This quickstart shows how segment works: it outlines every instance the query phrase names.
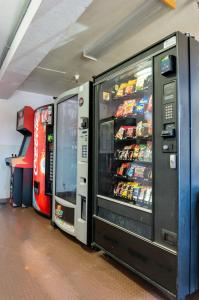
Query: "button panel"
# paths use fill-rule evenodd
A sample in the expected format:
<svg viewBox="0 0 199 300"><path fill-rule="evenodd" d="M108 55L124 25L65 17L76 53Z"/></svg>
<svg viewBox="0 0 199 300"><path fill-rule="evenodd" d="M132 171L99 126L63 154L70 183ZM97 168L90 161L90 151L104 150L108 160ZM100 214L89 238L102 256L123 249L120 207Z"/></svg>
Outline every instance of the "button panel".
<svg viewBox="0 0 199 300"><path fill-rule="evenodd" d="M86 152L88 152L87 149L87 145L82 145L82 158L87 158L88 153Z"/></svg>
<svg viewBox="0 0 199 300"><path fill-rule="evenodd" d="M168 103L170 104L165 104L164 107L164 119L167 120L173 119L173 103Z"/></svg>

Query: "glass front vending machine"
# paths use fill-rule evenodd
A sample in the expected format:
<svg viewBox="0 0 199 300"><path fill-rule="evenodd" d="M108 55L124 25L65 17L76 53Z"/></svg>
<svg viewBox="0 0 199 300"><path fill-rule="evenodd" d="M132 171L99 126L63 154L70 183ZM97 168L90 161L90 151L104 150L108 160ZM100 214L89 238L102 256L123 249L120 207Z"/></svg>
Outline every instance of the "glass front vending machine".
<svg viewBox="0 0 199 300"><path fill-rule="evenodd" d="M95 125L93 137L95 141L93 162L94 170L94 187L93 244L156 286L171 298L184 299L186 295L190 294L198 289L198 269L199 265L198 256L199 251L198 244L198 217L199 207L198 203L199 187L199 108L198 93L199 71L199 44L195 39L180 33L175 33L104 73L94 78L95 101L94 106L94 119Z"/></svg>
<svg viewBox="0 0 199 300"><path fill-rule="evenodd" d="M91 130L91 127L89 123L89 114L91 102L91 83L89 82L64 93L57 98L55 105L55 132L54 147L55 151L54 170L53 212L52 215L52 222L64 231L73 236L74 236L84 244L89 245L91 240L92 215L91 208L91 203L90 190L88 189L90 172L90 147L89 138Z"/></svg>

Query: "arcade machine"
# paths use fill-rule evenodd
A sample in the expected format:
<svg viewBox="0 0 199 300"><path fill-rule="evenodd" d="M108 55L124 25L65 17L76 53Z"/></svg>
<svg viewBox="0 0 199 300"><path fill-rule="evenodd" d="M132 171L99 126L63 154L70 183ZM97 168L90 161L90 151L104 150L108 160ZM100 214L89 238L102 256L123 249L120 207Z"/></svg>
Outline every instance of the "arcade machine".
<svg viewBox="0 0 199 300"><path fill-rule="evenodd" d="M6 164L11 167L10 193L10 201L13 207L17 207L20 206L25 207L32 206L32 179L33 157L33 129L34 111L30 106L26 106L17 113L17 123L16 130L20 132L24 136L23 140L18 156L14 157L6 158Z"/></svg>
<svg viewBox="0 0 199 300"><path fill-rule="evenodd" d="M198 200L199 190L199 140L198 136L199 118L198 84L199 80L199 42L190 36L177 32L153 45L129 59L94 78L95 99L94 128L94 133L93 182L94 186L93 245L103 250L109 255L163 291L169 298L181 300L199 288L199 204Z"/></svg>
<svg viewBox="0 0 199 300"><path fill-rule="evenodd" d="M49 217L51 216L52 198L53 167L53 104L40 107L35 110L34 119L34 151L33 174L33 207L39 212Z"/></svg>
<svg viewBox="0 0 199 300"><path fill-rule="evenodd" d="M62 230L75 237L84 244L89 245L91 237L91 203L90 190L88 186L90 182L90 148L89 144L90 136L90 124L89 119L91 99L91 83L89 82L78 87L68 91L59 96L55 104L55 131L56 133L54 143L55 147L54 176L53 206L52 219L52 223L62 229Z"/></svg>

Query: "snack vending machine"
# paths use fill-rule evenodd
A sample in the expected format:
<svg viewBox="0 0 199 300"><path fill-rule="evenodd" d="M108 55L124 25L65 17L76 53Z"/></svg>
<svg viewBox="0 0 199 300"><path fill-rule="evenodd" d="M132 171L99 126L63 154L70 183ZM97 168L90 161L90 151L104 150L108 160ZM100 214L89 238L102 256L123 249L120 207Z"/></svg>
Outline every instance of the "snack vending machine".
<svg viewBox="0 0 199 300"><path fill-rule="evenodd" d="M89 245L91 240L92 215L91 208L91 201L89 185L90 181L90 170L91 166L90 147L90 142L91 122L89 122L89 118L91 102L91 83L89 82L78 87L68 91L59 96L55 104L55 139L54 143L55 147L54 176L53 209L52 222L69 234L74 236L84 244Z"/></svg>
<svg viewBox="0 0 199 300"><path fill-rule="evenodd" d="M39 212L49 217L51 216L52 202L52 193L53 171L53 120L53 106L55 105L51 104L40 107L35 110L34 117L34 151L33 174L33 207Z"/></svg>
<svg viewBox="0 0 199 300"><path fill-rule="evenodd" d="M183 299L190 294L198 289L199 270L198 249L199 208L198 204L199 186L198 176L199 172L199 140L198 136L199 118L198 84L199 80L199 43L193 38L178 32L164 39L104 73L94 78L95 101L94 106L94 143L93 168L94 187L93 244L156 286L171 298Z"/></svg>

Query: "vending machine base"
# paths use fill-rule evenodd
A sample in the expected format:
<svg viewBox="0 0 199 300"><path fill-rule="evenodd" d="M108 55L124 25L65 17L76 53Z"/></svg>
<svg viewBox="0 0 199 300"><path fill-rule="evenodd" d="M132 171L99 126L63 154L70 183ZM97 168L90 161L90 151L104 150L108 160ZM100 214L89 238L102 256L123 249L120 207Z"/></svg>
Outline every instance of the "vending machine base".
<svg viewBox="0 0 199 300"><path fill-rule="evenodd" d="M12 176L12 197L11 202L13 206L13 207L17 207L21 206L25 208L25 207L29 207L32 206L32 168L26 168L28 169L22 168L14 168Z"/></svg>

